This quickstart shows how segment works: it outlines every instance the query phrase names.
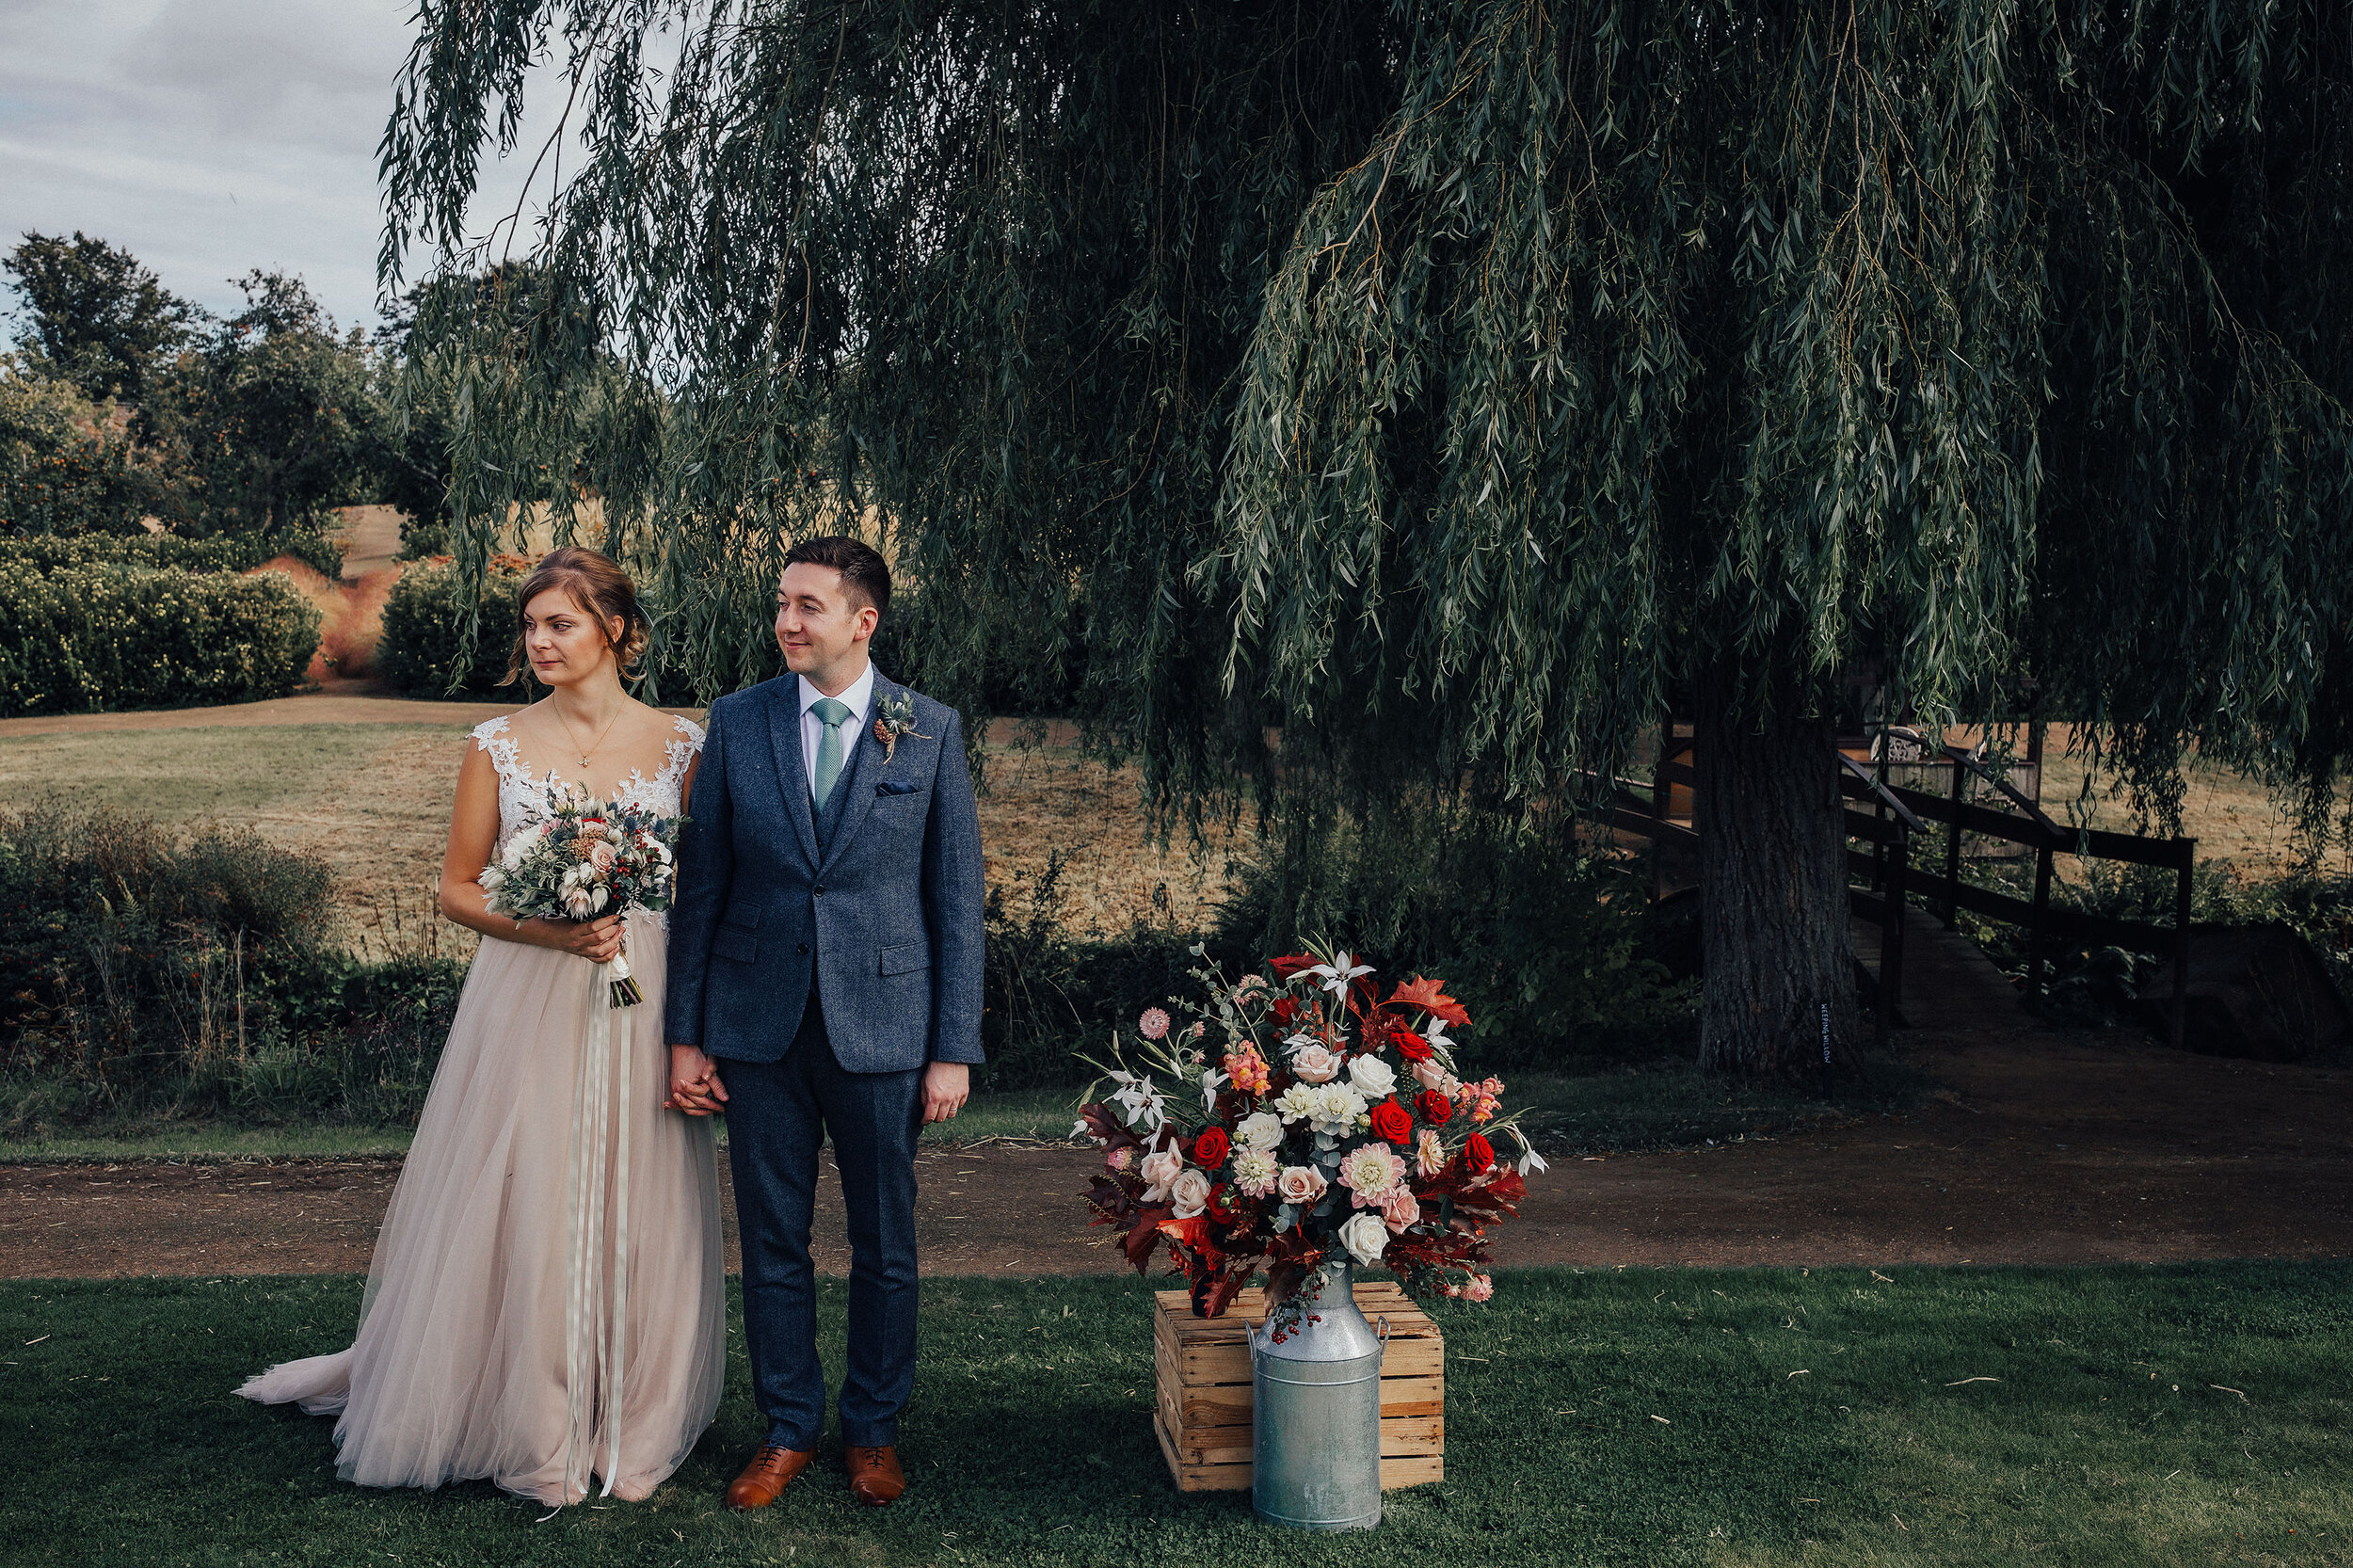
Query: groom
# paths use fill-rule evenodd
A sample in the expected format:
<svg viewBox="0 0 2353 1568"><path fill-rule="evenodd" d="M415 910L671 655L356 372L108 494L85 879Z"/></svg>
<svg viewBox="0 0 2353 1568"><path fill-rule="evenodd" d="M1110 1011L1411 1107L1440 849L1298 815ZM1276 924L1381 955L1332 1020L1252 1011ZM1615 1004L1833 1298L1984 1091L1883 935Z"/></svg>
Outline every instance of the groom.
<svg viewBox="0 0 2353 1568"><path fill-rule="evenodd" d="M889 568L876 551L847 537L819 537L793 547L780 578L775 631L790 673L715 702L682 836L667 968L666 1037L672 1044L671 1105L695 1115L725 1108L742 1245L745 1333L765 1441L726 1495L735 1509L766 1507L810 1461L824 1421L826 1386L815 1342L810 1227L820 1147L829 1134L844 1196L852 1255L846 1372L838 1401L855 1496L872 1506L895 1501L906 1484L895 1449L898 1419L914 1382L917 1298L913 1161L920 1124L952 1118L968 1097L969 1064L980 1061L984 883L977 810L956 712L886 679L869 662L869 642L890 600Z"/></svg>

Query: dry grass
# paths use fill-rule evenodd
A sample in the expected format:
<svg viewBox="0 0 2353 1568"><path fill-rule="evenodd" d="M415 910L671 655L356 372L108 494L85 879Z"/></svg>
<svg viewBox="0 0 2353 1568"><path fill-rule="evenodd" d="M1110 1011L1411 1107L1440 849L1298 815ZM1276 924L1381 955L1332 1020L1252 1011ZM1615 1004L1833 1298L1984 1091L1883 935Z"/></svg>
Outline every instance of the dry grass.
<svg viewBox="0 0 2353 1568"><path fill-rule="evenodd" d="M372 934L381 921L412 920L429 907L447 827L450 794L466 743L464 727L441 724L304 724L271 727L184 726L133 730L52 732L0 739L0 801L18 805L56 789L174 824L214 820L249 824L278 844L323 857L335 872L344 904L360 929ZM1144 828L1134 770L1108 770L1069 746L995 746L981 808L990 883L1004 888L1016 913L1028 908L1027 891L1058 854L1063 860L1061 922L1074 935L1115 933L1140 918L1202 923L1225 888L1223 847L1199 864L1180 842L1156 847Z"/></svg>

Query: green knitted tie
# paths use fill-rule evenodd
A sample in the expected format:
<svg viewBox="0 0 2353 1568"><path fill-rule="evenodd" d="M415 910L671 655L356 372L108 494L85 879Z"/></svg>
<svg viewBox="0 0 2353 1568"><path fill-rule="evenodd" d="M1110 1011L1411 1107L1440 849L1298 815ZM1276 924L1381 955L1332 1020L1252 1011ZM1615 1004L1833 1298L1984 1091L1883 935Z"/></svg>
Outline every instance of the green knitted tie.
<svg viewBox="0 0 2353 1568"><path fill-rule="evenodd" d="M824 810L842 769L844 758L844 745L840 728L853 717L852 709L833 697L823 697L811 706L811 711L824 726L817 752L813 788L814 805L820 812Z"/></svg>

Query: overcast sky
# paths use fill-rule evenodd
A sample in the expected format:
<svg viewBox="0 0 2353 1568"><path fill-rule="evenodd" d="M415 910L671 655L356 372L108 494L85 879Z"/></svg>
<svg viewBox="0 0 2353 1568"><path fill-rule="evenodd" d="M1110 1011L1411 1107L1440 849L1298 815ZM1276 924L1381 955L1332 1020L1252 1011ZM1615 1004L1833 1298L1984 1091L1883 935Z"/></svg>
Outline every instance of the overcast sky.
<svg viewBox="0 0 2353 1568"><path fill-rule="evenodd" d="M381 232L375 153L390 109L392 77L407 56L409 0L0 0L0 249L28 232L88 233L128 249L159 273L167 288L216 311L241 299L229 280L257 267L300 274L342 324L375 323L375 263ZM511 205L521 169L486 169L484 212L494 195Z"/></svg>

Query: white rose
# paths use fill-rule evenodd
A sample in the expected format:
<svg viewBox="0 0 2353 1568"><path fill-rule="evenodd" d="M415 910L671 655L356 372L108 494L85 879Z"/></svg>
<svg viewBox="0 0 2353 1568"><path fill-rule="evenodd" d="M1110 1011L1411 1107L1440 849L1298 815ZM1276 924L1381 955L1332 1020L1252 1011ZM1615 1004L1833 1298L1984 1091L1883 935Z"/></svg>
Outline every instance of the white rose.
<svg viewBox="0 0 2353 1568"><path fill-rule="evenodd" d="M1372 1267L1379 1262L1389 1242L1390 1233L1378 1211L1359 1211L1340 1227L1339 1240L1360 1264Z"/></svg>
<svg viewBox="0 0 2353 1568"><path fill-rule="evenodd" d="M1291 1069L1297 1080L1309 1084L1324 1084L1337 1076L1341 1066L1340 1059L1321 1045L1308 1044L1293 1051L1290 1061Z"/></svg>
<svg viewBox="0 0 2353 1568"><path fill-rule="evenodd" d="M1279 1146L1283 1136L1283 1123L1280 1117L1269 1112L1257 1112L1241 1119L1236 1128L1236 1139L1246 1147L1263 1152L1271 1151Z"/></svg>
<svg viewBox="0 0 2353 1568"><path fill-rule="evenodd" d="M1394 1069L1385 1062L1375 1056L1360 1054L1349 1063L1349 1074L1353 1086L1369 1101L1387 1096L1395 1087L1396 1079Z"/></svg>
<svg viewBox="0 0 2353 1568"><path fill-rule="evenodd" d="M1211 1186L1209 1176L1196 1168L1186 1168L1176 1177L1171 1190L1175 1218L1187 1219L1199 1215L1204 1209Z"/></svg>
<svg viewBox="0 0 2353 1568"><path fill-rule="evenodd" d="M1140 1174L1147 1185L1142 1200L1148 1203L1160 1201L1168 1195L1172 1185L1184 1169L1182 1158L1174 1148L1162 1148L1146 1155L1140 1166Z"/></svg>

